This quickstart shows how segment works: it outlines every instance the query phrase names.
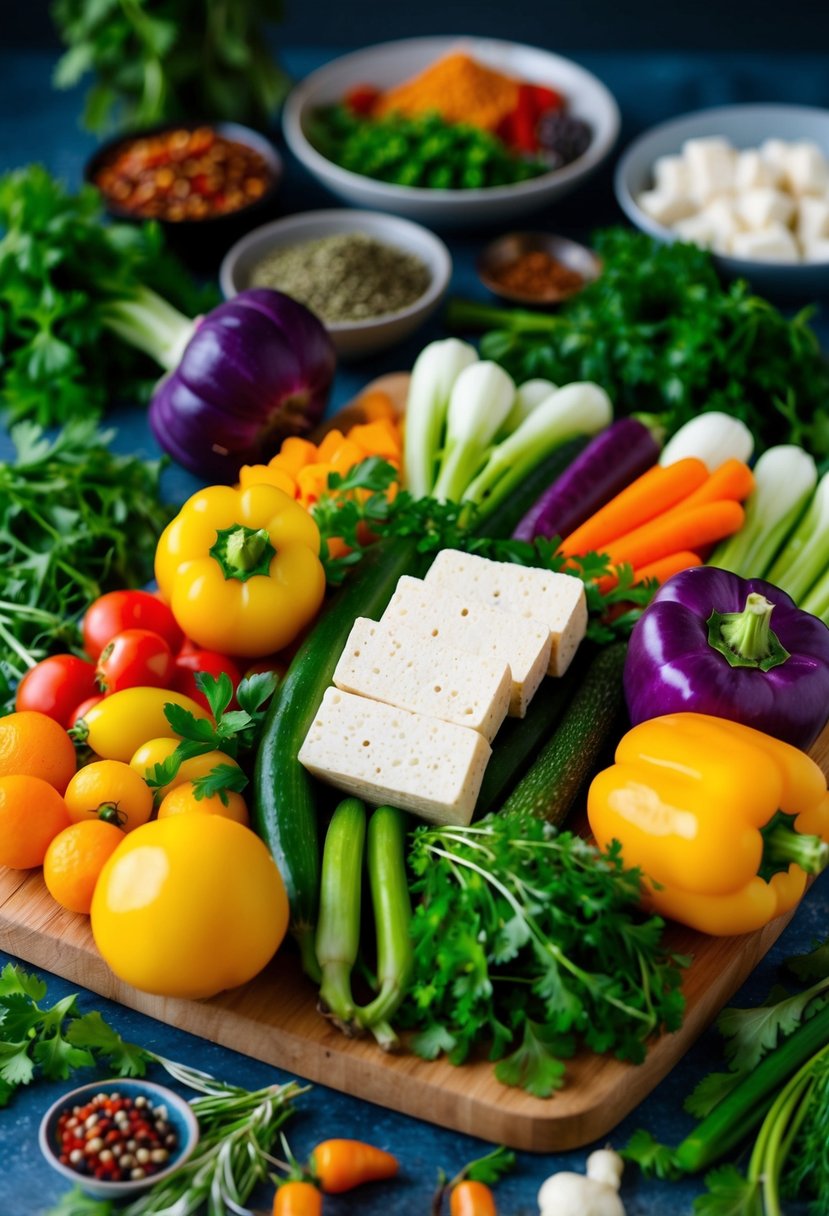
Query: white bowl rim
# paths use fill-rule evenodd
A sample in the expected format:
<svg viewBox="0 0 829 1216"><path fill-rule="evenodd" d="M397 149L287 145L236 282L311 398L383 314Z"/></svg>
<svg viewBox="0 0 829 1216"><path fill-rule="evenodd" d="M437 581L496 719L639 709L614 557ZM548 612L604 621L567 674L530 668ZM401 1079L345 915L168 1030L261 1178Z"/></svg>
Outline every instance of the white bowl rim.
<svg viewBox="0 0 829 1216"><path fill-rule="evenodd" d="M653 220L638 205L627 181L631 163L646 143L672 130L702 119L716 119L722 116L735 120L764 111L773 119L774 115L825 119L829 124L829 108L777 102L754 102L704 108L673 117L648 128L634 139L625 149L618 160L614 174L614 190L619 204L629 219L638 227L660 240L675 243L681 239L679 234ZM782 261L740 258L730 254L714 253L714 257L734 272L749 278L761 268L763 272L772 271L782 273L812 270L817 272L829 266L829 259L814 261ZM727 139L731 138L727 133L713 132Z"/></svg>
<svg viewBox="0 0 829 1216"><path fill-rule="evenodd" d="M361 225L380 223L392 230L407 232L414 235L431 249L435 262L426 266L432 276L429 286L415 301L401 309L362 320L331 322L323 321L326 330L334 336L381 329L387 322L395 324L438 303L447 289L452 273L452 259L448 247L434 232L419 223L390 213L345 207L304 211L269 222L251 230L238 240L226 253L220 266L219 279L221 290L228 300L242 291L232 282L233 268L251 246L258 244L266 234L287 233L293 229L299 235L302 229L314 227L317 221L346 224L341 231L359 231ZM389 235L388 242L393 245L393 236ZM228 295L228 287L232 287L232 295Z"/></svg>
<svg viewBox="0 0 829 1216"><path fill-rule="evenodd" d="M118 1190L117 1198L124 1198L142 1191L167 1177L191 1157L199 1141L200 1131L198 1122L188 1102L169 1087L137 1077L118 1077L94 1081L66 1092L49 1107L42 1117L38 1132L38 1144L44 1157L54 1169L83 1189L86 1182L100 1189L101 1194L111 1187ZM53 1116L84 1095L93 1096L98 1092L110 1092L121 1089L128 1084L148 1091L167 1105L174 1106L181 1116L187 1128L187 1140L170 1165L145 1179L121 1182L88 1178L60 1162L48 1137L47 1129ZM111 1198L116 1198L115 1189Z"/></svg>
<svg viewBox="0 0 829 1216"><path fill-rule="evenodd" d="M335 58L313 71L290 91L283 108L283 127L286 140L293 153L314 172L332 178L344 186L370 186L392 201L423 199L451 202L486 200L496 202L542 193L553 183L566 182L597 166L612 149L617 139L621 123L619 106L609 89L600 79L576 61L539 47L503 39L489 38L466 34L432 36L400 39L371 45ZM301 121L306 106L311 102L315 89L335 65L339 68L370 53L397 49L414 44L433 47L436 55L449 50L452 45L467 44L473 51L476 45L497 52L500 48L543 54L554 65L565 65L568 71L575 72L598 98L604 111L607 129L603 136L595 135L585 152L569 164L523 181L503 186L456 189L404 186L390 183L345 169L321 154L305 136Z"/></svg>

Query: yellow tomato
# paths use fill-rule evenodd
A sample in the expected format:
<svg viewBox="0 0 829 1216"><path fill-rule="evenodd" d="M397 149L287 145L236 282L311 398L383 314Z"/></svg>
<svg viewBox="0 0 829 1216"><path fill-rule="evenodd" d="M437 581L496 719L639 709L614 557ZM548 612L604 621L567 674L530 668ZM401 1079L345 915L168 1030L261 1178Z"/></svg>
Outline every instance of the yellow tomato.
<svg viewBox="0 0 829 1216"><path fill-rule="evenodd" d="M213 750L182 762L174 778L164 786L158 787L157 798L164 799L169 792L183 784L192 782L209 773L219 765L228 765L235 768L239 767L236 761L225 753L218 750ZM176 738L158 738L150 740L137 749L130 761L130 766L145 779L151 777L156 764L161 764L171 755L180 741Z"/></svg>
<svg viewBox="0 0 829 1216"><path fill-rule="evenodd" d="M166 996L199 999L248 982L267 964L284 937L288 921L288 902L280 874L264 843L246 827L215 815L185 815L149 822L126 836L104 866L95 889L91 911L92 932L101 955L119 978L143 991Z"/></svg>
<svg viewBox="0 0 829 1216"><path fill-rule="evenodd" d="M113 693L91 708L82 720L86 734L82 739L99 757L129 763L137 748L148 740L170 733L171 728L164 713L164 705L171 703L186 709L197 718L209 718L207 711L190 698L180 693L151 687L136 687Z"/></svg>
<svg viewBox="0 0 829 1216"><path fill-rule="evenodd" d="M148 821L153 810L153 795L143 778L129 765L117 760L101 760L82 767L70 781L64 796L72 822L94 821L98 819L111 823L127 832Z"/></svg>
<svg viewBox="0 0 829 1216"><path fill-rule="evenodd" d="M245 799L237 792L228 790L224 791L224 802L220 793L199 798L195 795L193 781L183 784L179 784L164 797L158 811L158 818L162 819L172 816L190 813L216 815L230 819L247 827L251 821Z"/></svg>

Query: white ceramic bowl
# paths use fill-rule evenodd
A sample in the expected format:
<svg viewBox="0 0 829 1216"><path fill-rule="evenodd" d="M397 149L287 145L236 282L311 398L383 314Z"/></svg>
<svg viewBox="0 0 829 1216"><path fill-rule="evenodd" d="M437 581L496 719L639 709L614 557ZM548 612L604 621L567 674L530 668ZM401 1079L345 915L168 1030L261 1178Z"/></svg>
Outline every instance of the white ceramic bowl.
<svg viewBox="0 0 829 1216"><path fill-rule="evenodd" d="M634 225L660 240L670 242L678 239L675 233L652 220L636 203L637 195L652 186L652 167L657 157L679 153L684 140L707 136L724 136L738 149L757 148L766 138L779 138L787 141L810 140L818 144L829 158L829 110L795 105L748 104L707 109L668 121L647 131L628 147L618 163L615 176L615 192L620 205ZM829 262L809 263L780 263L751 260L716 254L715 263L726 276L748 279L756 290L772 295L808 298L829 292Z"/></svg>
<svg viewBox="0 0 829 1216"><path fill-rule="evenodd" d="M404 309L381 317L357 321L325 323L339 355L345 358L362 357L386 348L404 339L418 329L438 307L448 287L452 269L451 257L444 243L432 233L419 225L392 215L346 209L309 211L272 222L253 230L231 247L220 266L220 286L227 299L250 286L250 278L256 264L272 250L346 232L358 232L418 256L426 265L430 274L430 286L415 302Z"/></svg>
<svg viewBox="0 0 829 1216"><path fill-rule="evenodd" d="M91 1082L62 1095L44 1114L39 1129L39 1145L46 1160L68 1183L78 1185L86 1193L100 1199L124 1199L137 1196L149 1187L173 1173L193 1154L199 1139L198 1122L187 1101L167 1087L141 1079L118 1078ZM111 1094L116 1092L134 1099L140 1096L146 1097L155 1106L166 1105L168 1113L167 1121L178 1135L178 1146L168 1166L146 1179L122 1182L99 1180L81 1174L60 1162L57 1138L57 1122L63 1111L86 1103L100 1092Z"/></svg>
<svg viewBox="0 0 829 1216"><path fill-rule="evenodd" d="M427 37L380 44L343 56L315 71L291 91L284 108L283 123L288 144L301 163L334 194L353 205L373 207L400 214L436 227L455 227L507 221L549 204L579 186L611 151L619 130L619 111L613 96L595 76L570 60L544 50L505 41L473 37ZM594 135L587 151L573 163L526 181L507 186L464 190L446 190L399 186L372 179L337 166L318 152L306 138L307 117L318 107L340 101L351 86L365 82L384 90L415 75L452 49L461 47L480 61L516 77L555 88L566 96L571 114L588 122Z"/></svg>

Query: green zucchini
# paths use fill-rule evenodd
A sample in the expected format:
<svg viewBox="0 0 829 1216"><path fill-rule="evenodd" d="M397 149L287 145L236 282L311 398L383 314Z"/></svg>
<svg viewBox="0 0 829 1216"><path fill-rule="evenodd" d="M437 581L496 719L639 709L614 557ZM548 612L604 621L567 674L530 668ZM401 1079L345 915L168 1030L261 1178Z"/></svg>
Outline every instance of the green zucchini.
<svg viewBox="0 0 829 1216"><path fill-rule="evenodd" d="M509 538L520 521L541 496L568 467L587 444L588 436L578 436L557 448L531 470L520 485L498 505L488 512L475 528L475 535L497 538Z"/></svg>
<svg viewBox="0 0 829 1216"><path fill-rule="evenodd" d="M627 649L626 643L614 643L598 652L592 660L579 688L553 735L530 768L503 805L502 813L528 815L543 818L558 827L563 823L595 767L614 731L623 703L622 673Z"/></svg>
<svg viewBox="0 0 829 1216"><path fill-rule="evenodd" d="M530 703L524 718L507 718L498 731L492 746L492 755L487 765L475 809L475 817L480 818L499 809L528 768L544 744L549 740L581 680L588 664L587 652L583 646L563 677L544 679Z"/></svg>
<svg viewBox="0 0 829 1216"><path fill-rule="evenodd" d="M378 619L387 605L402 574L420 575L429 561L417 553L417 538L378 542L360 562L302 644L272 700L259 749L254 776L253 826L270 850L284 880L290 905L292 932L298 942L305 971L319 982L319 971L314 952L314 931L317 917L320 882L320 851L314 782L298 760L298 752L322 700L355 619L360 615Z"/></svg>

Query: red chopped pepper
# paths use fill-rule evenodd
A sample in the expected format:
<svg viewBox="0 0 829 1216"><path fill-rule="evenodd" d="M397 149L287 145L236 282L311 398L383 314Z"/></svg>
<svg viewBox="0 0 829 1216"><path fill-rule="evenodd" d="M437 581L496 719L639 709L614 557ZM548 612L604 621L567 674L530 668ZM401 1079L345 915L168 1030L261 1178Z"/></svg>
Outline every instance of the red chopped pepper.
<svg viewBox="0 0 829 1216"><path fill-rule="evenodd" d="M380 91L373 86L365 84L359 84L350 89L345 96L345 103L356 115L367 116L371 114L380 95Z"/></svg>

